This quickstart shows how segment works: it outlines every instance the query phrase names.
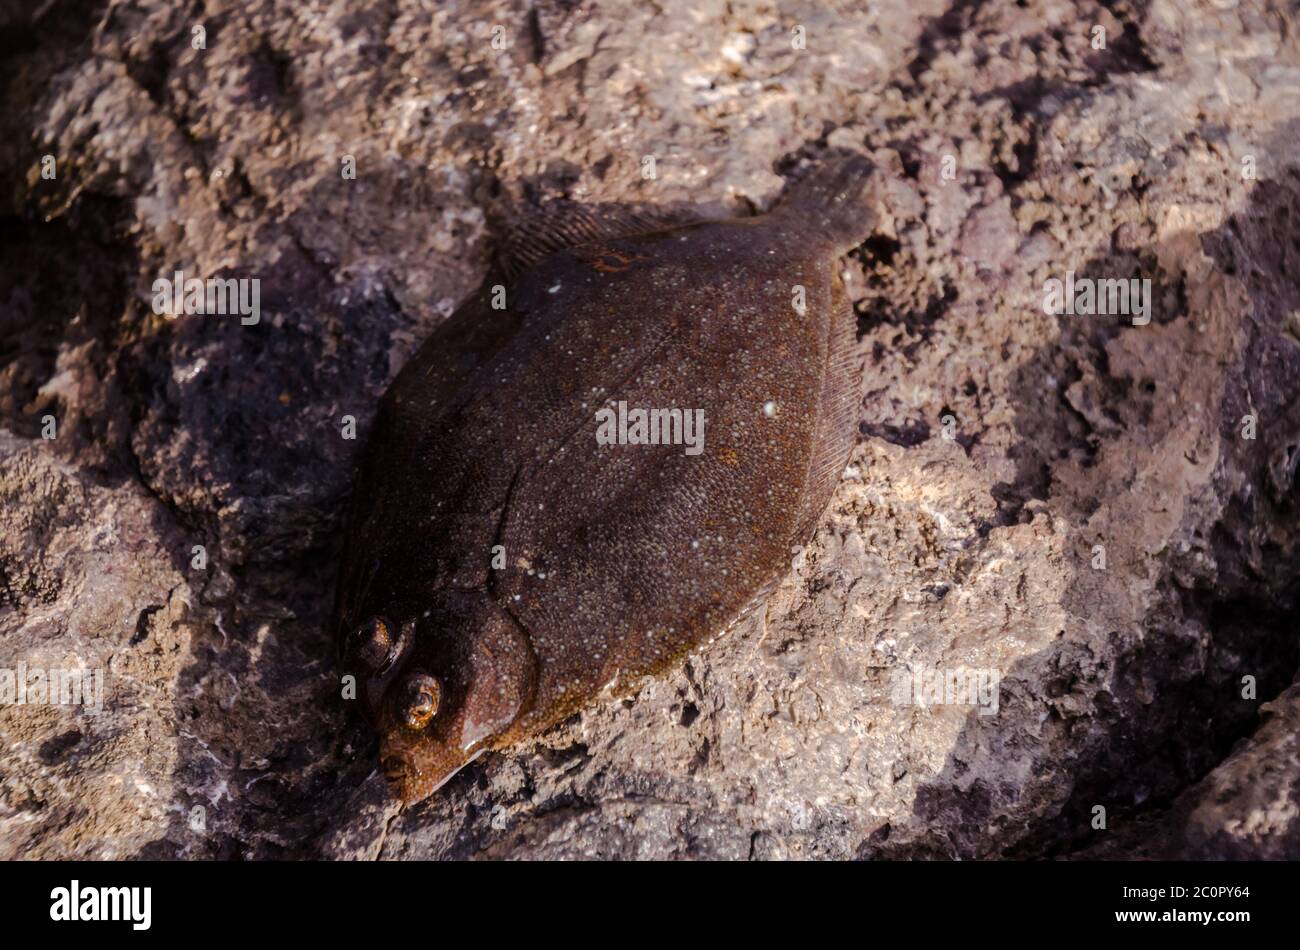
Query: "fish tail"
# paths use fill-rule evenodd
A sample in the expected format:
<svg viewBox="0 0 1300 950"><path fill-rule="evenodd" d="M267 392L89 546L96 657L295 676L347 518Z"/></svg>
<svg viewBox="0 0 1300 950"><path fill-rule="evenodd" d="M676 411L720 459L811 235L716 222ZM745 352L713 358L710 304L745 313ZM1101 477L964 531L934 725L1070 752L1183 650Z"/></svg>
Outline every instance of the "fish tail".
<svg viewBox="0 0 1300 950"><path fill-rule="evenodd" d="M874 166L865 156L854 153L826 159L805 178L790 188L775 212L795 220L800 220L834 244L839 254L861 243L873 233L876 217L868 201Z"/></svg>

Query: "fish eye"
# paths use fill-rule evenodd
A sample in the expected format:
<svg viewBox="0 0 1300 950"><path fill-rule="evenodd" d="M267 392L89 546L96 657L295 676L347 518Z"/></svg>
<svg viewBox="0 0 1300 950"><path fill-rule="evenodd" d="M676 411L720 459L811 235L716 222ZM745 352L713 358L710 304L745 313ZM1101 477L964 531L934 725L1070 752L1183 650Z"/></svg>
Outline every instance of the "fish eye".
<svg viewBox="0 0 1300 950"><path fill-rule="evenodd" d="M409 729L416 730L423 728L437 713L441 697L441 688L437 679L425 673L412 673L403 681L399 701L402 720Z"/></svg>
<svg viewBox="0 0 1300 950"><path fill-rule="evenodd" d="M352 644L356 654L363 663L372 669L380 669L388 662L393 649L392 629L386 620L379 616L372 616L353 630L352 637Z"/></svg>

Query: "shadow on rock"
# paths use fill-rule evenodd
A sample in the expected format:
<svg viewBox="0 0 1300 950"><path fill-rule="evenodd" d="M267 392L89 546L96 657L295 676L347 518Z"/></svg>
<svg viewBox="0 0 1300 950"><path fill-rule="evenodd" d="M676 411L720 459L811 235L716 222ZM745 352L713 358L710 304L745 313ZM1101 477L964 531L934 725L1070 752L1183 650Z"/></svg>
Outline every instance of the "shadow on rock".
<svg viewBox="0 0 1300 950"><path fill-rule="evenodd" d="M1154 277L1151 324L1133 327L1127 317L1059 316L1060 344L1043 350L1020 371L1016 479L995 488L1004 525L1045 517L1068 524L1071 569L1065 604L1070 619L1054 645L1002 672L1001 711L991 718L971 712L941 774L919 790L914 804L917 833L880 828L858 853L872 858L942 858L1062 856L1093 846L1164 808L1228 756L1260 724L1259 707L1288 687L1300 661L1293 623L1300 589L1300 502L1296 473L1300 452L1300 343L1295 315L1300 310L1300 168L1256 186L1247 206L1210 234L1171 234L1162 247L1090 260L1076 278ZM1207 842L1216 830L1172 831L1178 850L1163 857L1231 857ZM1254 438L1244 437L1247 416L1254 416Z"/></svg>

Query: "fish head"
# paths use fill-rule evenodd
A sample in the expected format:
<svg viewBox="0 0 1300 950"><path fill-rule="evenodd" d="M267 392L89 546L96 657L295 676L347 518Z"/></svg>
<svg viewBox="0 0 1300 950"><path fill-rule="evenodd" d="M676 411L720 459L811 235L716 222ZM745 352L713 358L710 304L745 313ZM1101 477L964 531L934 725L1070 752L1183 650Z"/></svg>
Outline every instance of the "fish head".
<svg viewBox="0 0 1300 950"><path fill-rule="evenodd" d="M396 607L364 616L343 639L342 664L344 671L355 675L365 713L381 735L381 765L399 795L409 804L426 798L508 732L531 703L536 677L536 661L525 633L483 593L455 597L435 610L417 612Z"/></svg>

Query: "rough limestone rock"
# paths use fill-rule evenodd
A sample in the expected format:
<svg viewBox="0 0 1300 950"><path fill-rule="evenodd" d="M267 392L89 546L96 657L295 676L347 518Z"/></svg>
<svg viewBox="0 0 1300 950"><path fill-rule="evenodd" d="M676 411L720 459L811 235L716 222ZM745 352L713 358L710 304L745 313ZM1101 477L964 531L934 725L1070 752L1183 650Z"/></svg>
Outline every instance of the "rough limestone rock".
<svg viewBox="0 0 1300 950"><path fill-rule="evenodd" d="M0 667L102 670L104 706L0 705L0 857L697 857L1298 856L1295 603L1300 592L1300 22L1282 0L916 0L878 3L393 1L379 6L287 0L209 0L196 8L153 0L1 0L0 38ZM652 203L723 217L767 208L808 163L841 148L864 152L882 171L879 230L845 262L860 329L861 440L821 526L764 612L665 677L563 724L532 747L481 759L424 804L402 811L378 774L374 739L341 697L328 628L344 500L378 397L412 350L487 273L497 199ZM260 281L260 316L155 313L153 282L175 274ZM1150 319L1044 312L1046 281L1149 279ZM997 677L996 705L903 703L898 686L958 670Z"/></svg>

